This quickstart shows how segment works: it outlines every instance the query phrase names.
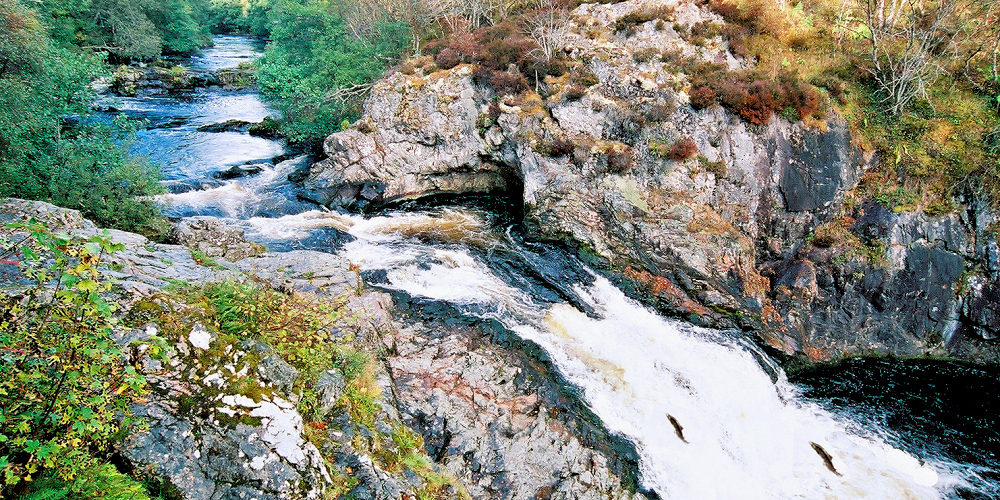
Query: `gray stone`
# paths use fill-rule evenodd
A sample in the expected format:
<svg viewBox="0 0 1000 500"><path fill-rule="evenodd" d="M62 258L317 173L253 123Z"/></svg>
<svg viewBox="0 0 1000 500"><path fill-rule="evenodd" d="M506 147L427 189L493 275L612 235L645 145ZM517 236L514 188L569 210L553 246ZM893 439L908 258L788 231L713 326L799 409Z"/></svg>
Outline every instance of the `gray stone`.
<svg viewBox="0 0 1000 500"><path fill-rule="evenodd" d="M342 373L337 370L326 370L320 377L316 384L316 388L319 394L320 399L319 403L320 413L325 413L331 410L340 398L346 386L346 382Z"/></svg>
<svg viewBox="0 0 1000 500"><path fill-rule="evenodd" d="M255 175L266 169L273 168L273 165L266 163L259 163L257 164L250 164L236 165L217 172L212 175L214 178L222 180L228 180Z"/></svg>
<svg viewBox="0 0 1000 500"><path fill-rule="evenodd" d="M270 354L262 359L258 366L258 374L262 380L268 382L277 389L285 393L289 392L299 376L299 372L293 367L286 362L278 354Z"/></svg>

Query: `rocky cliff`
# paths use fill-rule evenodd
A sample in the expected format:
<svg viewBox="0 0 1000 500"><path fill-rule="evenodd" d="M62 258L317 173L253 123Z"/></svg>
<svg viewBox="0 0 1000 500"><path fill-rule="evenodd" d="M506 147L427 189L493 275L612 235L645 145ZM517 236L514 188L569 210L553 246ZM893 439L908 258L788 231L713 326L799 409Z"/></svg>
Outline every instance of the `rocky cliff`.
<svg viewBox="0 0 1000 500"><path fill-rule="evenodd" d="M314 165L304 182L302 196L326 205L362 211L397 201L444 193L502 192L523 202L525 230L534 238L565 241L639 297L665 312L702 325L752 330L764 343L800 361L818 361L859 354L946 355L980 361L997 361L998 274L995 212L981 200L958 200L963 208L943 215L890 211L859 188L876 157L854 147L848 125L831 110L823 120L794 121L773 115L765 124L753 124L716 105L697 110L691 106L691 80L675 67L678 55L739 69L753 62L733 56L721 35L690 44L680 33L700 23L724 23L719 16L692 2L673 2L670 23L648 21L620 31L617 22L646 7L643 1L632 0L613 4L583 4L570 15L564 52L571 62L567 75L546 78L533 89L519 94L499 94L476 77L477 68L464 63L446 71L430 65L390 75L374 86L359 123L325 140L326 159Z"/></svg>

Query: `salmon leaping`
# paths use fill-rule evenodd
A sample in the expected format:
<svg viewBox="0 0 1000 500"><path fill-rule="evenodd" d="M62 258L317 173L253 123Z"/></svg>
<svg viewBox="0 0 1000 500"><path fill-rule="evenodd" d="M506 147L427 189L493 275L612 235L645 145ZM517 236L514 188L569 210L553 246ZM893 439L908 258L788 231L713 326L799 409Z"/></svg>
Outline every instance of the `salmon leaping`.
<svg viewBox="0 0 1000 500"><path fill-rule="evenodd" d="M683 428L675 418L669 414L665 414L674 428L676 434L685 444L689 444L685 438L683 434Z"/></svg>
<svg viewBox="0 0 1000 500"><path fill-rule="evenodd" d="M822 459L827 468L837 476L842 476L842 474L837 471L833 464L832 460L833 458L823 447L816 443L810 441L810 444L813 449Z"/></svg>

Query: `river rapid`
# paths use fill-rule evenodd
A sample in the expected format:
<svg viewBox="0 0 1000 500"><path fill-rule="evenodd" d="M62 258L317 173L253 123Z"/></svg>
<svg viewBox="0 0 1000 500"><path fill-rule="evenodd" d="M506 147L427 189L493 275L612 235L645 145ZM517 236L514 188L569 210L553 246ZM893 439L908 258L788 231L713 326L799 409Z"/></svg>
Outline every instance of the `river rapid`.
<svg viewBox="0 0 1000 500"><path fill-rule="evenodd" d="M237 132L203 132L198 127L233 120L257 121L274 114L254 92L211 89L180 96L118 99L115 107L150 122L134 148L161 164L170 193L159 198L168 217L217 216L245 229L247 237L275 251L300 248L342 253L363 270L368 283L421 299L446 302L468 317L497 321L514 334L541 347L563 378L611 431L632 441L640 457L641 488L664 499L883 499L1000 498L1000 436L988 403L999 400L998 371L942 362L860 361L798 373L791 378L741 333L709 330L663 318L628 298L610 282L560 247L525 240L504 202L493 200L488 208L453 202L363 216L327 212L297 200L287 175L314 160L305 156L290 157L282 143ZM226 36L184 65L216 70L251 59L261 49L249 38ZM221 182L212 174L246 162L266 164L260 174ZM959 389L978 391L973 399Z"/></svg>

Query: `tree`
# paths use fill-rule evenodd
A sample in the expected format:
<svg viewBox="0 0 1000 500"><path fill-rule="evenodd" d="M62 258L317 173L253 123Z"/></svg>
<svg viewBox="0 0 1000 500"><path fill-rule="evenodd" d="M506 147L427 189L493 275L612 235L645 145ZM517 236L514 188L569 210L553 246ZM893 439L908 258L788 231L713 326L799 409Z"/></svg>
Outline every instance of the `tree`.
<svg viewBox="0 0 1000 500"><path fill-rule="evenodd" d="M87 35L91 42L91 47L106 50L120 57L131 59L151 59L159 56L163 48L163 42L159 31L146 14L145 9L151 0L95 0L91 10L95 30Z"/></svg>
<svg viewBox="0 0 1000 500"><path fill-rule="evenodd" d="M54 233L41 223L33 222L12 224L0 237L0 257L17 262L29 286L23 290L11 290L0 294L0 381L0 493L12 493L11 497L34 491L42 498L99 498L148 498L140 485L102 462L101 457L119 437L121 430L136 422L127 405L145 390L146 380L132 367L122 362L122 351L112 338L116 306L102 298L112 286L100 276L100 259L124 246L112 242L107 235L82 239ZM128 490L128 495L119 496L118 488Z"/></svg>
<svg viewBox="0 0 1000 500"><path fill-rule="evenodd" d="M967 64L987 47L986 51L997 54L997 9L992 2L977 2L973 0L861 0L862 27L860 33L867 43L868 51L866 70L874 80L881 105L890 114L899 115L916 99L926 99L928 87L943 73L962 61Z"/></svg>
<svg viewBox="0 0 1000 500"><path fill-rule="evenodd" d="M563 48L567 41L568 27L568 15L566 11L554 5L553 0L543 0L539 9L525 18L525 32L537 45L536 53L547 62L551 61L557 51Z"/></svg>
<svg viewBox="0 0 1000 500"><path fill-rule="evenodd" d="M90 84L105 69L101 58L91 52L52 42L37 12L22 5L16 0L0 0L0 76L0 174L0 195L43 200L76 209L104 225L133 230L142 228L157 216L156 207L147 196L159 192L159 172L146 161L132 156L126 150L131 131L121 127L126 122L120 121L117 125L78 119L82 124L72 125L69 117L86 117L95 96Z"/></svg>
<svg viewBox="0 0 1000 500"><path fill-rule="evenodd" d="M344 120L352 121L359 116L363 90L380 77L387 67L406 51L409 37L408 28L404 23L380 21L364 33L350 29L339 12L338 5L324 0L285 0L272 9L273 28L270 41L263 57L258 62L258 83L265 96L277 100L285 116L284 133L293 141L318 143L327 135L337 131Z"/></svg>

